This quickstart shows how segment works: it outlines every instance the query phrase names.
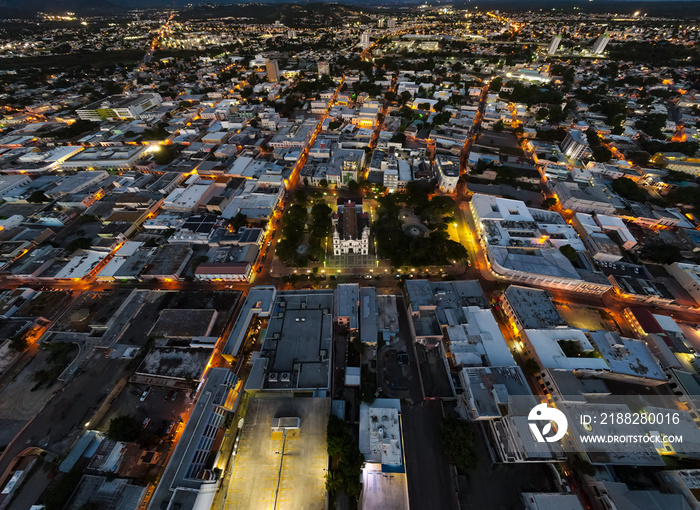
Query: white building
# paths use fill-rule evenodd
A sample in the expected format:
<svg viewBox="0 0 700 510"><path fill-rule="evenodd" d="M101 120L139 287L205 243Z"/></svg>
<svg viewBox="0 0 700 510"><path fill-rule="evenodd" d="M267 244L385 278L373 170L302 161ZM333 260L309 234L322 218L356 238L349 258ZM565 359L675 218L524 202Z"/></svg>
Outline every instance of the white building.
<svg viewBox="0 0 700 510"><path fill-rule="evenodd" d="M448 156L438 155L436 158L436 164L438 180L438 186L441 192L447 194L455 192L459 180L460 172L460 164L458 158Z"/></svg>
<svg viewBox="0 0 700 510"><path fill-rule="evenodd" d="M350 254L368 255L369 251L369 218L367 213L363 213L361 203L356 203L351 200L349 200L338 207L338 212L333 215L333 222L335 229L333 236L333 248L335 256Z"/></svg>
<svg viewBox="0 0 700 510"><path fill-rule="evenodd" d="M81 108L76 111L80 119L84 120L95 121L132 119L136 119L140 118L140 114L153 107L162 103L162 99L159 93L144 93L136 95L113 95Z"/></svg>
<svg viewBox="0 0 700 510"><path fill-rule="evenodd" d="M665 266L668 271L698 304L700 304L700 265L696 265L676 262L668 266Z"/></svg>
<svg viewBox="0 0 700 510"><path fill-rule="evenodd" d="M24 175L2 175L0 178L0 197L10 194L20 189L28 186L31 180L28 176Z"/></svg>
<svg viewBox="0 0 700 510"><path fill-rule="evenodd" d="M576 129L570 129L561 145L562 152L568 157L572 159L576 159L580 157L583 152L588 149L589 145L587 138L584 132Z"/></svg>
<svg viewBox="0 0 700 510"><path fill-rule="evenodd" d="M371 33L368 31L366 31L361 34L361 37L360 44L362 48L366 48L370 46L370 39Z"/></svg>
<svg viewBox="0 0 700 510"><path fill-rule="evenodd" d="M562 38L560 35L555 35L557 36L554 36L548 48L547 54L550 56L555 55L561 42Z"/></svg>
<svg viewBox="0 0 700 510"><path fill-rule="evenodd" d="M593 46L592 51L592 55L602 55L605 50L607 45L611 39L610 35L606 33L599 36L596 40Z"/></svg>

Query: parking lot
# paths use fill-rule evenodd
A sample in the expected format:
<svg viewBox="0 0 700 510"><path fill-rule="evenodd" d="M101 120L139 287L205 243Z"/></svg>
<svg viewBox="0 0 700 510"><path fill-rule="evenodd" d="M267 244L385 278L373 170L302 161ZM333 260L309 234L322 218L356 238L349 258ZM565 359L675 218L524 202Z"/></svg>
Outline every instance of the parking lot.
<svg viewBox="0 0 700 510"><path fill-rule="evenodd" d="M147 430L156 435L163 435L167 430L169 423L174 420L176 428L180 421L180 415L184 413L191 404L188 396L190 391L177 390L161 387L129 383L116 398L111 407L99 425L100 430L108 430L110 419L122 415L132 415L142 421L148 419ZM142 394L149 388L151 388L145 400L141 400Z"/></svg>

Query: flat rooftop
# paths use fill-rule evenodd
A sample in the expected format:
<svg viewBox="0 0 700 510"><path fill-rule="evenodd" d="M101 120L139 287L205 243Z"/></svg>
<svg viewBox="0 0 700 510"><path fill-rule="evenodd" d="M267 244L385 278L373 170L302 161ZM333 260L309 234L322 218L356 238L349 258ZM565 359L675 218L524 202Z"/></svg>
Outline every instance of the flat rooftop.
<svg viewBox="0 0 700 510"><path fill-rule="evenodd" d="M406 280L405 289L411 312L417 312L423 310L434 310L440 325L453 325L463 323L465 319L462 307L477 306L483 308L489 308L488 302L478 281L474 280L466 281L447 281L443 282L423 280Z"/></svg>
<svg viewBox="0 0 700 510"><path fill-rule="evenodd" d="M211 349L199 349L165 348L156 347L150 350L137 370L137 374L162 377L172 379L190 379L199 381L211 355Z"/></svg>
<svg viewBox="0 0 700 510"><path fill-rule="evenodd" d="M505 290L504 294L518 319L524 329L539 329L563 327L567 326L566 322L561 316L551 300L551 294L544 290L535 289L512 285Z"/></svg>
<svg viewBox="0 0 700 510"><path fill-rule="evenodd" d="M237 356L251 322L255 316L265 317L269 316L276 294L276 289L272 286L257 286L251 288L236 318L234 325L222 350L222 355L232 357Z"/></svg>
<svg viewBox="0 0 700 510"><path fill-rule="evenodd" d="M325 398L286 398L254 398L249 401L245 422L238 449L232 468L231 482L229 488L223 488L226 494L225 508L235 510L242 509L270 508L274 500L279 476L279 488L277 506L278 510L323 510L325 506L325 478L328 466L326 431L332 400ZM273 433L271 426L274 418L295 417L300 419L299 433L288 433L285 442L280 432ZM280 457L284 441L284 458Z"/></svg>
<svg viewBox="0 0 700 510"><path fill-rule="evenodd" d="M333 291L281 291L277 293L271 312L267 330L260 357L255 362L246 390L260 389L273 390L328 390L330 383L330 365L333 329Z"/></svg>
<svg viewBox="0 0 700 510"><path fill-rule="evenodd" d="M378 317L376 288L372 287L365 287L360 290L360 338L362 342L371 343L376 343L378 340Z"/></svg>
<svg viewBox="0 0 700 510"><path fill-rule="evenodd" d="M358 319L359 285L355 283L351 283L349 284L339 284L336 289L336 317L349 317L349 327L354 330L358 328Z"/></svg>
<svg viewBox="0 0 700 510"><path fill-rule="evenodd" d="M601 331L588 333L601 354L613 372L663 381L667 381L665 374L651 353L645 342L622 337L615 332Z"/></svg>
<svg viewBox="0 0 700 510"><path fill-rule="evenodd" d="M149 333L149 336L159 336L171 338L187 338L209 336L217 316L217 311L212 309L164 309Z"/></svg>

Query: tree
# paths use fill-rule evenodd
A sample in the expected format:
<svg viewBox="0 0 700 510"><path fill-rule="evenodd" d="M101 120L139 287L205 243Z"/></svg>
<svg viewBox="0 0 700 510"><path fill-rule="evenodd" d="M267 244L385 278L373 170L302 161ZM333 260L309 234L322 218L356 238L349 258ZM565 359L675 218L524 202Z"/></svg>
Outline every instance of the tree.
<svg viewBox="0 0 700 510"><path fill-rule="evenodd" d="M359 192L360 191L360 187L356 180L351 180L347 182L347 187L350 192L354 194Z"/></svg>
<svg viewBox="0 0 700 510"><path fill-rule="evenodd" d="M143 429L139 420L134 415L121 415L114 418L110 421L107 433L107 438L117 441L125 441L127 442L134 441L139 438Z"/></svg>
<svg viewBox="0 0 700 510"><path fill-rule="evenodd" d="M342 486L342 481L340 476L338 472L334 470L332 470L326 473L326 481L325 486L328 493L332 495L336 493Z"/></svg>
<svg viewBox="0 0 700 510"><path fill-rule="evenodd" d="M65 247L68 252L73 252L79 249L89 249L91 246L91 239L86 237L82 237L76 239L72 241Z"/></svg>
<svg viewBox="0 0 700 510"><path fill-rule="evenodd" d="M572 464L574 469L579 471L583 474L589 476L594 476L596 473L596 468L591 464L587 461L576 456Z"/></svg>
<svg viewBox="0 0 700 510"><path fill-rule="evenodd" d="M50 199L42 192L37 190L32 193L27 199L28 204L29 203L45 203L50 201Z"/></svg>
<svg viewBox="0 0 700 510"><path fill-rule="evenodd" d="M554 197L549 197L544 199L541 206L551 210L555 207L557 203L557 199Z"/></svg>
<svg viewBox="0 0 700 510"><path fill-rule="evenodd" d="M604 146L600 145L592 147L593 159L598 162L603 162L601 163L609 162L612 158L612 152Z"/></svg>
<svg viewBox="0 0 700 510"><path fill-rule="evenodd" d="M633 201L642 202L648 200L649 196L646 191L638 187L638 186L634 180L624 177L613 180L612 188L615 192L625 199Z"/></svg>
<svg viewBox="0 0 700 510"><path fill-rule="evenodd" d="M234 217L229 220L229 226L232 231L236 231L247 224L247 216L239 211Z"/></svg>
<svg viewBox="0 0 700 510"><path fill-rule="evenodd" d="M501 120L499 120L494 126L493 131L498 132L502 132L504 129L504 122Z"/></svg>
<svg viewBox="0 0 700 510"><path fill-rule="evenodd" d="M573 263L578 261L579 259L577 251L569 243L560 247L559 250L567 259Z"/></svg>
<svg viewBox="0 0 700 510"><path fill-rule="evenodd" d="M475 433L473 425L469 422L453 418L448 418L443 420L440 426L440 435L443 448L450 461L458 470L461 474L466 474L475 470L478 465L478 460L474 446Z"/></svg>
<svg viewBox="0 0 700 510"><path fill-rule="evenodd" d="M323 188L328 188L329 184L328 180L326 179L322 179L319 181L319 185Z"/></svg>
<svg viewBox="0 0 700 510"><path fill-rule="evenodd" d="M168 145L159 145L157 150L153 153L154 161L159 165L166 165L170 163L174 160L177 155L176 150L172 146Z"/></svg>
<svg viewBox="0 0 700 510"><path fill-rule="evenodd" d="M302 190L298 190L294 193L293 197L296 204L304 205L307 203L308 197L306 191Z"/></svg>
<svg viewBox="0 0 700 510"><path fill-rule="evenodd" d="M534 359L530 358L529 358L524 362L524 367L528 373L532 375L536 375L540 373L541 369L539 365Z"/></svg>
<svg viewBox="0 0 700 510"><path fill-rule="evenodd" d="M543 120L548 118L550 113L550 109L542 107L538 110L536 114L536 120Z"/></svg>
<svg viewBox="0 0 700 510"><path fill-rule="evenodd" d="M655 244L647 243L642 249L640 253L641 258L659 264L670 264L681 261L683 258L680 247L670 244Z"/></svg>

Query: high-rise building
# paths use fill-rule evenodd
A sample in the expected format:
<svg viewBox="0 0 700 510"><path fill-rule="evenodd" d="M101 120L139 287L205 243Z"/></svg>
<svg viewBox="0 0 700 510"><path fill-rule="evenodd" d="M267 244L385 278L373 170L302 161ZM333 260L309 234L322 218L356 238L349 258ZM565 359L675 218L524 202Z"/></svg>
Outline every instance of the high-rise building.
<svg viewBox="0 0 700 510"><path fill-rule="evenodd" d="M583 131L571 129L567 134L560 147L563 153L568 157L572 159L576 159L589 147L589 143L587 137Z"/></svg>
<svg viewBox="0 0 700 510"><path fill-rule="evenodd" d="M323 75L329 75L330 73L330 66L328 62L326 61L320 61L317 63L318 69L318 74Z"/></svg>
<svg viewBox="0 0 700 510"><path fill-rule="evenodd" d="M602 55L604 52L607 45L611 38L610 38L609 34L605 33L598 37L593 46L592 50L592 54L597 55Z"/></svg>
<svg viewBox="0 0 700 510"><path fill-rule="evenodd" d="M288 38L290 39L294 39L297 37L297 33L296 30L292 29L289 29L288 32Z"/></svg>
<svg viewBox="0 0 700 510"><path fill-rule="evenodd" d="M370 46L370 35L371 35L370 31L366 31L361 34L361 39L360 43L362 47L362 48L366 48Z"/></svg>
<svg viewBox="0 0 700 510"><path fill-rule="evenodd" d="M387 23L387 28L390 29L395 29L396 27L396 20L394 19L389 19Z"/></svg>
<svg viewBox="0 0 700 510"><path fill-rule="evenodd" d="M378 20L378 28L383 28L385 26L386 20L383 18L382 18Z"/></svg>
<svg viewBox="0 0 700 510"><path fill-rule="evenodd" d="M269 82L278 82L280 77L278 62L275 60L267 60L266 65L266 69Z"/></svg>
<svg viewBox="0 0 700 510"><path fill-rule="evenodd" d="M560 35L556 35L552 40L549 46L547 54L551 56L555 54L556 54L562 38Z"/></svg>

